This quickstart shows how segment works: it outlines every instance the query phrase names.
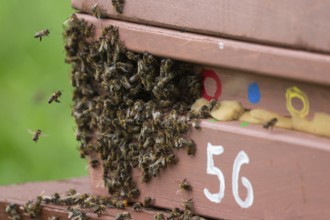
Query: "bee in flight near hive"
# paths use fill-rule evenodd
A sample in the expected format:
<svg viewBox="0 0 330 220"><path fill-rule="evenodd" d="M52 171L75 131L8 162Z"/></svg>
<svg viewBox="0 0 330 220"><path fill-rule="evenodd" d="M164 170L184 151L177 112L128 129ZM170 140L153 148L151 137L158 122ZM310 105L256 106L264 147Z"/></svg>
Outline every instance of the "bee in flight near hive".
<svg viewBox="0 0 330 220"><path fill-rule="evenodd" d="M39 38L40 42L42 39L42 37L48 36L50 33L51 32L47 29L43 29L45 30L42 30L38 32L34 35L34 38Z"/></svg>
<svg viewBox="0 0 330 220"><path fill-rule="evenodd" d="M56 92L52 94L48 101L49 105L50 104L54 101L58 103L60 103L59 98L62 94L62 92L60 91L56 91Z"/></svg>
<svg viewBox="0 0 330 220"><path fill-rule="evenodd" d="M40 136L49 136L45 134L40 134L43 132L39 129L35 130L37 131L33 131L29 129L28 128L28 132L33 135L32 141L33 140L36 144L38 140L39 140Z"/></svg>
<svg viewBox="0 0 330 220"><path fill-rule="evenodd" d="M272 119L268 121L263 124L263 128L267 129L271 129L271 131L277 122L279 120L276 118L272 118Z"/></svg>

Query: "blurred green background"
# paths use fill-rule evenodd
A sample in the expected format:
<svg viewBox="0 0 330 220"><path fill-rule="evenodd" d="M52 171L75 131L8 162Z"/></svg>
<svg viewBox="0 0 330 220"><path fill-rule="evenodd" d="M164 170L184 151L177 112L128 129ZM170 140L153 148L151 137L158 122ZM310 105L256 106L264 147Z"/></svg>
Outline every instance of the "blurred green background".
<svg viewBox="0 0 330 220"><path fill-rule="evenodd" d="M64 63L65 53L62 35L62 24L74 11L71 7L69 0L45 0L23 1L1 0L0 5L0 51L1 55L0 64L0 99L1 103L0 112L0 185L43 180L60 179L87 175L86 162L80 158L77 150L78 144L75 140L74 129L74 122L71 116L71 99L72 89L70 83L70 66ZM41 137L38 143L32 142L32 136L26 129L36 130L41 129L49 137ZM56 90L63 90L60 104L56 103L51 104L47 103L49 96ZM50 29L50 35L44 38L41 42L33 37L35 33L46 28Z"/></svg>

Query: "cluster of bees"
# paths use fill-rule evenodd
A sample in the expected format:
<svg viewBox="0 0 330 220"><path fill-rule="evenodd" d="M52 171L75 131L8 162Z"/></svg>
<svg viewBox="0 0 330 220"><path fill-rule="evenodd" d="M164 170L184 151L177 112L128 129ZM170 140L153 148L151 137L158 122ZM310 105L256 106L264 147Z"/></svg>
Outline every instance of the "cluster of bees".
<svg viewBox="0 0 330 220"><path fill-rule="evenodd" d="M22 220L24 215L32 219L36 219L40 218L42 209L41 208L41 204L49 204L63 206L67 206L68 219L75 220L87 220L89 218L85 211L88 211L93 213L100 217L107 214L107 209L115 208L124 210L130 203L126 200L118 200L113 198L97 196L89 194L79 194L75 189L71 189L63 194L55 193L49 196L38 196L33 200L27 201L25 205L21 206L11 203L6 206L6 213L8 213L9 219L16 220ZM176 219L204 220L204 218L193 215L193 207L192 200L186 200L182 203L183 211L178 208L175 208L170 211L160 212L155 213L154 218L155 220ZM145 197L143 203L136 203L132 206L134 211L139 212L151 206L153 199L149 197ZM131 219L131 213L124 211L116 215L114 219L119 220ZM59 220L60 217L52 216L47 219L50 220Z"/></svg>
<svg viewBox="0 0 330 220"><path fill-rule="evenodd" d="M76 138L80 143L80 154L82 158L89 156L91 167L96 168L101 165L103 166L103 181L109 192L114 198L125 199L129 200L138 197L140 193L132 179L131 173L133 168L141 169L141 182L148 182L159 174L160 170L178 162L174 152L179 149L185 149L188 155L195 155L195 143L186 135L191 127L199 128L198 118L207 118L214 104L203 106L198 113L190 111L190 107L200 95L201 89L201 83L200 74L194 71L193 65L165 58L157 57L149 53L137 53L127 50L120 42L117 28L112 26L105 27L98 40L93 41L94 33L94 26L73 14L68 21L64 35L66 39L66 62L72 65L71 83L74 88L73 97L73 113L78 129Z"/></svg>

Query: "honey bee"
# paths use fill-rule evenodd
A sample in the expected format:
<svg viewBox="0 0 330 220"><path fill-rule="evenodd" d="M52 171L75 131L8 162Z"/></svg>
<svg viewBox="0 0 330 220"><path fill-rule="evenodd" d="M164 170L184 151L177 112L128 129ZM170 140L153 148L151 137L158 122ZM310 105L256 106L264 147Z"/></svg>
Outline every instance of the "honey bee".
<svg viewBox="0 0 330 220"><path fill-rule="evenodd" d="M104 15L104 14L103 10L99 7L97 3L95 3L92 7L92 12L95 17L99 19L106 17Z"/></svg>
<svg viewBox="0 0 330 220"><path fill-rule="evenodd" d="M49 105L50 104L54 101L58 103L60 103L59 99L58 101L59 98L62 94L62 92L58 90L59 91L57 91L51 95L51 96L48 101Z"/></svg>
<svg viewBox="0 0 330 220"><path fill-rule="evenodd" d="M276 118L272 118L272 119L268 121L263 124L263 128L272 130L276 123L277 123L278 119Z"/></svg>
<svg viewBox="0 0 330 220"><path fill-rule="evenodd" d="M42 30L38 32L34 35L34 38L39 38L40 42L42 39L42 37L48 36L50 33L51 32L47 29L43 29L45 30Z"/></svg>
<svg viewBox="0 0 330 220"><path fill-rule="evenodd" d="M129 212L122 212L124 213L117 214L115 218L115 220L120 220L131 219L131 216Z"/></svg>
<svg viewBox="0 0 330 220"><path fill-rule="evenodd" d="M67 208L68 212L68 217L69 219L82 220L87 220L88 218L86 214L86 213L83 212L78 209L75 209L71 207L69 207Z"/></svg>
<svg viewBox="0 0 330 220"><path fill-rule="evenodd" d="M139 54L135 54L135 53L130 51L126 51L126 56L127 58L136 62L141 59L141 56Z"/></svg>
<svg viewBox="0 0 330 220"><path fill-rule="evenodd" d="M153 199L150 197L148 196L144 198L143 205L145 207L150 207L153 202Z"/></svg>
<svg viewBox="0 0 330 220"><path fill-rule="evenodd" d="M5 209L5 212L9 214L8 215L11 217L7 217L10 219L15 220L21 220L21 216L19 214L17 210L18 209L18 205L13 203L11 203L7 205Z"/></svg>
<svg viewBox="0 0 330 220"><path fill-rule="evenodd" d="M90 163L91 167L95 169L95 168L99 167L100 163L99 160L95 159L91 160Z"/></svg>
<svg viewBox="0 0 330 220"><path fill-rule="evenodd" d="M192 211L193 209L193 203L192 199L188 199L190 200L184 200L182 204L182 205L185 210L189 210Z"/></svg>
<svg viewBox="0 0 330 220"><path fill-rule="evenodd" d="M91 209L93 212L94 213L98 215L99 218L101 216L107 214L106 206L101 204L99 205L93 205L91 208Z"/></svg>
<svg viewBox="0 0 330 220"><path fill-rule="evenodd" d="M186 179L185 179L180 183L179 187L181 190L188 191L192 191L192 187Z"/></svg>
<svg viewBox="0 0 330 220"><path fill-rule="evenodd" d="M166 218L169 219L176 219L180 217L182 213L181 212L179 208L176 207L172 209L168 217Z"/></svg>
<svg viewBox="0 0 330 220"><path fill-rule="evenodd" d="M191 123L192 127L196 128L197 129L201 129L200 122L200 121L196 119L192 119Z"/></svg>
<svg viewBox="0 0 330 220"><path fill-rule="evenodd" d="M38 140L39 140L40 136L47 136L49 135L41 134L43 132L39 129L35 130L37 131L33 131L29 129L28 128L28 132L33 135L32 139L36 144Z"/></svg>
<svg viewBox="0 0 330 220"><path fill-rule="evenodd" d="M112 4L115 11L118 13L122 14L123 12L125 0L112 0Z"/></svg>
<svg viewBox="0 0 330 220"><path fill-rule="evenodd" d="M165 220L165 215L162 213L156 213L154 216L154 220Z"/></svg>
<svg viewBox="0 0 330 220"><path fill-rule="evenodd" d="M142 207L141 203L137 202L138 203L133 204L133 210L137 212L141 212L142 211Z"/></svg>

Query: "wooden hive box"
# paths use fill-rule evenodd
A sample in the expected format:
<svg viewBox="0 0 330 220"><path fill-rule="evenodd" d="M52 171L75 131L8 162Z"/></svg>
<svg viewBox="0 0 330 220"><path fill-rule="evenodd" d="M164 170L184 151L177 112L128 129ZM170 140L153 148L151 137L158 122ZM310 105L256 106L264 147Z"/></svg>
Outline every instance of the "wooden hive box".
<svg viewBox="0 0 330 220"><path fill-rule="evenodd" d="M304 111L303 117L309 120L318 112L330 113L329 101L330 97L330 78L327 72L330 66L329 45L326 35L316 34L311 37L311 32L323 33L323 29L315 24L326 24L328 14L323 13L327 6L323 1L317 1L310 10L307 1L299 5L308 12L306 22L299 22L301 15L297 9L290 11L286 2L273 3L254 1L247 3L232 3L228 1L207 1L211 4L194 4L190 1L160 1L127 1L122 15L115 13L108 1L94 1L72 0L73 7L85 12L91 13L91 8L96 2L105 9L109 19L98 19L90 15L78 14L78 17L92 23L96 28L96 37L100 36L102 29L108 25L118 26L120 39L127 49L137 52L147 51L155 55L194 63L200 65L204 83L203 96L208 99L237 100L247 109L263 108L285 116ZM191 130L190 135L198 147L194 157L189 157L183 152L178 152L179 162L176 166L161 171L160 175L149 183L143 184L139 180L141 174L135 169L134 177L141 191L140 200L145 196L152 196L156 207L169 209L180 206L184 199L193 199L195 212L206 217L232 219L329 219L330 189L329 165L330 157L330 139L296 131L275 128L271 131L263 129L261 125L245 124L238 121L220 122L207 118L201 123L202 130ZM102 169L91 169L90 173L92 192L107 196L107 190L102 185ZM193 188L192 192L178 191L178 185L185 178L190 182ZM256 19L264 16L269 11L273 12L259 26ZM313 53L296 49L315 50ZM191 5L191 10L185 9L186 5ZM281 34L281 29L290 31ZM204 16L193 16L199 12ZM216 8L225 12L219 14ZM271 22L275 28L268 28ZM211 20L201 19L207 16ZM285 22L288 17L290 22Z"/></svg>

